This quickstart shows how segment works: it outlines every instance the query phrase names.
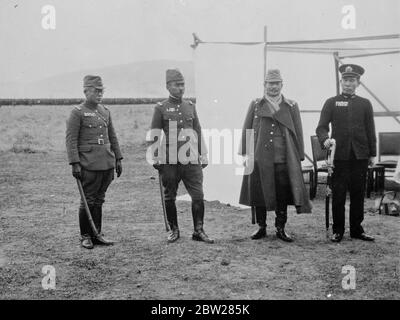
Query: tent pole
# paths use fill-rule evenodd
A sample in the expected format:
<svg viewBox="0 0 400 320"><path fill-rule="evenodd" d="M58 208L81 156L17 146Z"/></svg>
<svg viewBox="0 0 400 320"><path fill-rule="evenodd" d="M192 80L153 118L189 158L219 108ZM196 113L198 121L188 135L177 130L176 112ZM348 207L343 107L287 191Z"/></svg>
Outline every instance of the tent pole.
<svg viewBox="0 0 400 320"><path fill-rule="evenodd" d="M264 26L264 73L263 84L267 73L267 26Z"/></svg>
<svg viewBox="0 0 400 320"><path fill-rule="evenodd" d="M333 53L334 57L335 71L336 89L336 94L338 95L340 94L340 90L339 73L339 67L338 56L338 52L335 52Z"/></svg>

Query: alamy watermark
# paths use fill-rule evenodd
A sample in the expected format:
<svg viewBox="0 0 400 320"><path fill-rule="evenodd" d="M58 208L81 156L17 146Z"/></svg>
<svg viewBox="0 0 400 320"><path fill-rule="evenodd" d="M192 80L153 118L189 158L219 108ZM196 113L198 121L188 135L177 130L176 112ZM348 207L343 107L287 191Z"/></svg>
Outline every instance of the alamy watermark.
<svg viewBox="0 0 400 320"><path fill-rule="evenodd" d="M56 270L54 266L50 265L46 265L42 267L42 273L46 275L42 278L42 282L41 282L43 290L52 290L56 289Z"/></svg>
<svg viewBox="0 0 400 320"><path fill-rule="evenodd" d="M170 121L165 134L162 129L152 129L147 132L146 141L153 143L148 147L146 154L146 159L149 164L167 164L165 163L174 164L178 163L185 164L197 164L207 162L207 164L215 164L236 165L235 172L236 175L246 175L251 174L254 168L254 129L249 129L245 130L245 137L242 129L202 129L200 140L197 132L191 128L186 128L178 129L177 125L177 121Z"/></svg>

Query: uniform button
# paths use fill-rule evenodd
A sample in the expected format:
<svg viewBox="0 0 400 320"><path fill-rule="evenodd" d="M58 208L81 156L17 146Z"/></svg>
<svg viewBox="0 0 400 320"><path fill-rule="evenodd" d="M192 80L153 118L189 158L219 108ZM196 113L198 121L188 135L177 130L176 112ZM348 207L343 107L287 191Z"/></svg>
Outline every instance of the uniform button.
<svg viewBox="0 0 400 320"><path fill-rule="evenodd" d="M99 127L102 128L102 126Z"/></svg>
<svg viewBox="0 0 400 320"><path fill-rule="evenodd" d="M180 115L183 113L179 112L179 116Z"/></svg>
<svg viewBox="0 0 400 320"><path fill-rule="evenodd" d="M271 142L273 142L272 138L270 141Z"/></svg>
<svg viewBox="0 0 400 320"><path fill-rule="evenodd" d="M258 118L258 116L255 116L255 118Z"/></svg>
<svg viewBox="0 0 400 320"><path fill-rule="evenodd" d="M89 125L90 129L92 126L93 125Z"/></svg>
<svg viewBox="0 0 400 320"><path fill-rule="evenodd" d="M183 120L180 120L180 122L183 122Z"/></svg>
<svg viewBox="0 0 400 320"><path fill-rule="evenodd" d="M273 131L271 131L270 133L272 136L273 132Z"/></svg>
<svg viewBox="0 0 400 320"><path fill-rule="evenodd" d="M103 137L102 133L100 136Z"/></svg>
<svg viewBox="0 0 400 320"><path fill-rule="evenodd" d="M272 128L273 127L276 125L272 124Z"/></svg>
<svg viewBox="0 0 400 320"><path fill-rule="evenodd" d="M178 109L180 106L181 105L177 105Z"/></svg>

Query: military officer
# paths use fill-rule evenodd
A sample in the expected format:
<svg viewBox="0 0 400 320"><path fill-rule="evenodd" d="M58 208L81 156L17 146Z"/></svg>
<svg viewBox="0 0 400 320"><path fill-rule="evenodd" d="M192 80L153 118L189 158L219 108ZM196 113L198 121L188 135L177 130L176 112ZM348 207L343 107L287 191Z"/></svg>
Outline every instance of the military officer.
<svg viewBox="0 0 400 320"><path fill-rule="evenodd" d="M250 105L244 122L240 152L246 158L246 166L253 169L249 172L244 173L239 203L245 205L255 207L256 220L260 228L250 238L255 239L266 238L266 211L274 210L276 215L275 224L277 237L284 241L289 242L294 241L285 231L285 225L287 221L287 206L294 204L298 213L311 213L311 206L305 186L302 173L301 162L304 158L304 148L302 126L299 109L296 102L288 99L281 94L283 82L279 69L270 69L267 74L265 80L265 93L263 98L253 100ZM247 138L246 130L252 130L251 140Z"/></svg>
<svg viewBox="0 0 400 320"><path fill-rule="evenodd" d="M342 93L327 100L322 109L316 133L323 148L329 148L332 143L332 139L336 139L336 147L332 180L333 235L331 239L334 242L341 242L344 233L345 219L345 205L347 189L350 191L350 237L368 241L374 241L373 237L366 234L361 224L364 217L364 203L365 183L368 165L373 163L376 155L376 139L373 109L370 101L355 94L356 89L360 83L360 76L365 72L361 66L353 64L342 64L340 68ZM329 136L329 123L332 127L331 138Z"/></svg>
<svg viewBox="0 0 400 320"><path fill-rule="evenodd" d="M123 159L112 121L110 110L100 103L103 95L104 89L101 77L92 75L86 75L83 80L84 92L86 99L81 105L77 106L73 109L67 122L66 137L66 145L69 163L72 167L72 175L76 178L81 180L84 192L95 225L100 235L95 238L86 215L84 206L82 200L79 209L79 222L81 237L81 246L88 249L93 249L93 244L110 245L114 243L106 239L101 232L102 224L102 207L107 189L114 177L114 167L118 178L122 172L121 160Z"/></svg>
<svg viewBox="0 0 400 320"><path fill-rule="evenodd" d="M182 73L177 69L168 69L166 73L166 87L170 94L168 99L156 105L154 111L151 126L152 130L158 131L158 152L154 152L154 167L160 172L165 198L166 215L171 231L167 239L170 243L177 241L180 236L177 217L176 198L179 182L182 180L192 200L192 213L194 228L192 239L209 243L215 242L207 236L203 229L204 215L203 173L202 169L207 166L207 152L204 146L199 119L194 104L190 101L182 99L186 87ZM164 140L160 140L161 131L165 134Z"/></svg>

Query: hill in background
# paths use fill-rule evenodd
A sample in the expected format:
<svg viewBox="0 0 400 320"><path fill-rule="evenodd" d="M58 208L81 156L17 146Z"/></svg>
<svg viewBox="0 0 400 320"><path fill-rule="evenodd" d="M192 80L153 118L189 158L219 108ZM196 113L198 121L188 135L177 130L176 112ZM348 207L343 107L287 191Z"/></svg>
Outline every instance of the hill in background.
<svg viewBox="0 0 400 320"><path fill-rule="evenodd" d="M12 83L6 83L0 84L0 98L78 98L83 96L82 89L83 77L88 74L100 75L106 88L104 98L158 97L163 97L168 95L165 86L165 70L171 68L179 68L184 75L186 84L186 96L195 96L194 73L194 63L190 61L156 60L158 61L145 61L94 69L89 69L76 72L67 73L54 76L26 84Z"/></svg>

